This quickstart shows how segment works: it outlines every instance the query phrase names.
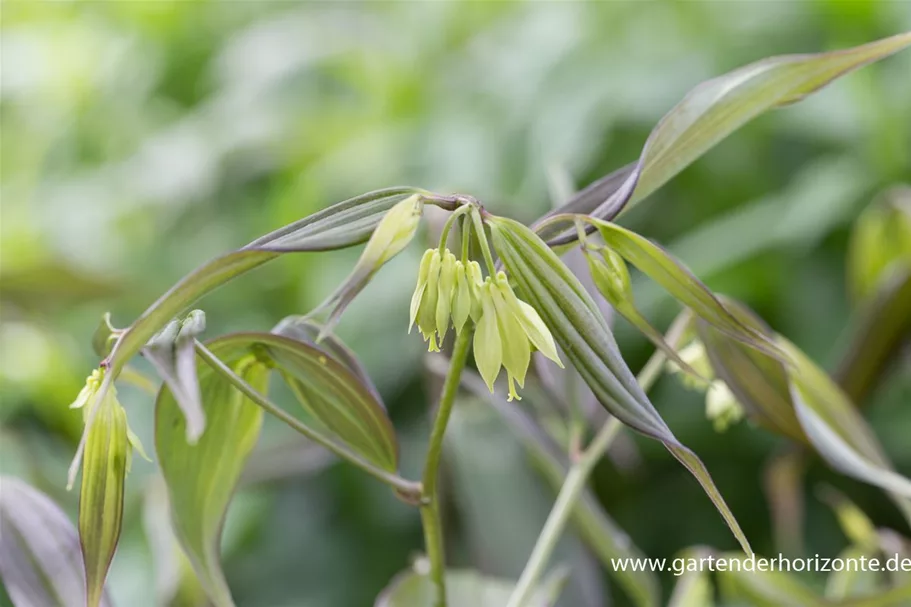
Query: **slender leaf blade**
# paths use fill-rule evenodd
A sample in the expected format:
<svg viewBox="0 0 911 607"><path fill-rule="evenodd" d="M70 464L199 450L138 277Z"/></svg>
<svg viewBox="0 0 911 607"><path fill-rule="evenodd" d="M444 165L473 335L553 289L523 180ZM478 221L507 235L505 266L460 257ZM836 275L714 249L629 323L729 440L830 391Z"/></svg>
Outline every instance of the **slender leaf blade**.
<svg viewBox="0 0 911 607"><path fill-rule="evenodd" d="M782 356L773 343L760 331L740 321L727 309L719 298L682 263L660 246L638 234L614 223L598 220L592 220L607 245L649 277L663 287L675 298L693 311L695 315L732 337L756 349L778 357Z"/></svg>
<svg viewBox="0 0 911 607"><path fill-rule="evenodd" d="M769 110L798 101L836 79L870 63L882 59L911 45L911 31L847 49L811 54L784 55L763 59L702 83L693 89L659 121L647 140L637 162L622 168L579 192L560 209L548 215L566 211L590 214L605 219L611 219L648 196L729 135L756 117ZM568 231L551 240L551 244L564 244L574 241L577 235L572 231Z"/></svg>
<svg viewBox="0 0 911 607"><path fill-rule="evenodd" d="M421 191L407 186L374 191L336 204L255 240L242 248L214 259L195 270L182 279L147 309L126 331L117 342L109 358L109 364L116 376L128 360L137 353L157 331L201 297L241 274L253 269L285 253L328 250L348 247L365 241L388 210L397 203Z"/></svg>
<svg viewBox="0 0 911 607"><path fill-rule="evenodd" d="M698 480L723 517L745 552L751 553L749 543L699 458L678 441L647 397L623 359L609 327L590 296L578 280L550 248L527 227L513 220L498 217L489 219L494 246L511 277L516 282L526 301L536 309L569 360L592 390L599 402L623 423L640 432L665 444L668 449Z"/></svg>
<svg viewBox="0 0 911 607"><path fill-rule="evenodd" d="M165 385L158 394L155 416L155 443L162 474L167 484L175 533L212 602L218 607L233 606L231 595L220 566L219 553L221 527L229 503L245 463L258 439L263 414L261 409L247 399L222 376L200 361L197 366L203 406L208 422L205 430L195 445L188 444L185 438L186 420L173 395ZM209 342L209 348L258 391L264 392L267 386L268 368L249 353L247 343L228 336Z"/></svg>

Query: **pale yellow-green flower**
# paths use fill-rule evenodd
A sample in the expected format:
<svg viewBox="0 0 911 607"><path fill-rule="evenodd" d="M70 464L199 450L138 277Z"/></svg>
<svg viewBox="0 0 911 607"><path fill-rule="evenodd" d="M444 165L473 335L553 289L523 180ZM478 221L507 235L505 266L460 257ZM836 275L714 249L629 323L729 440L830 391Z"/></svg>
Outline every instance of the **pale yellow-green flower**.
<svg viewBox="0 0 911 607"><path fill-rule="evenodd" d="M483 280L479 264L473 261L464 263L448 250L432 249L426 250L420 265L417 284L410 305L410 327L417 325L430 351L438 351L451 325L458 334L462 331L469 318L476 320L480 318L480 304L478 300L478 289Z"/></svg>
<svg viewBox="0 0 911 607"><path fill-rule="evenodd" d="M552 335L534 308L518 299L510 286L504 273L500 272L495 279L488 278L478 287L481 312L474 338L474 355L480 373L491 392L501 367L506 367L509 390L508 400L519 399L515 383L523 387L533 347L562 366Z"/></svg>
<svg viewBox="0 0 911 607"><path fill-rule="evenodd" d="M723 432L731 425L741 420L745 414L743 408L734 395L723 381L715 380L708 389L706 396L706 417L713 422L713 426L717 432Z"/></svg>

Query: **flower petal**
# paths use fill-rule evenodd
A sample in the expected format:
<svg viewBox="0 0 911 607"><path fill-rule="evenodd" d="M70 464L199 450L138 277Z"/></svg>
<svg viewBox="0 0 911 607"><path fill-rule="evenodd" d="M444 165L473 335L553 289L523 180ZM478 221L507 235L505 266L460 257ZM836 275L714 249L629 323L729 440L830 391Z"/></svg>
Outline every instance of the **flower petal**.
<svg viewBox="0 0 911 607"><path fill-rule="evenodd" d="M502 346L494 304L490 296L490 283L488 282L480 288L481 303L483 312L478 323L473 342L474 356L478 370L491 392L494 392L494 384L502 363Z"/></svg>

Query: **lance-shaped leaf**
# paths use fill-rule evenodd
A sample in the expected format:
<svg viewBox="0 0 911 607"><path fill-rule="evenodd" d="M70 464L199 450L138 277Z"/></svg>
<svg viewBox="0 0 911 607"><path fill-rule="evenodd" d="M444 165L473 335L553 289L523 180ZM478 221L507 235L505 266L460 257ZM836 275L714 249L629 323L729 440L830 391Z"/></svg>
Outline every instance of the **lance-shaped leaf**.
<svg viewBox="0 0 911 607"><path fill-rule="evenodd" d="M637 162L622 168L577 193L559 212L569 211L590 214L609 220L649 195L733 132L754 118L770 109L793 103L818 90L833 80L869 63L879 60L911 45L911 31L849 49L813 54L787 55L763 59L698 85L656 125L645 144ZM550 243L563 245L576 239L575 231L567 231Z"/></svg>
<svg viewBox="0 0 911 607"><path fill-rule="evenodd" d="M700 320L696 322L697 335L704 346L715 372L725 383L753 421L763 427L803 444L808 442L791 404L787 372L781 362L729 337L704 321ZM724 305L742 323L771 336L772 332L758 317L744 306L727 298L723 298Z"/></svg>
<svg viewBox="0 0 911 607"><path fill-rule="evenodd" d="M305 343L313 347L321 349L346 366L357 378L360 383L372 393L378 405L384 407L378 391L363 365L352 350L337 337L330 333L317 343L319 337L323 332L324 326L304 316L298 315L293 315L285 318L274 327L271 332L280 335Z"/></svg>
<svg viewBox="0 0 911 607"><path fill-rule="evenodd" d="M898 503L907 515L911 515L911 480L893 471L874 434L848 398L826 373L793 344L779 336L779 343L796 363L789 376L789 388L795 411L803 429L816 451L834 468L857 479L880 487L899 496Z"/></svg>
<svg viewBox="0 0 911 607"><path fill-rule="evenodd" d="M275 334L241 334L258 348L261 355L270 358L307 413L336 439L377 467L388 472L396 472L398 464L398 448L393 427L372 385L363 383L346 364L319 347Z"/></svg>
<svg viewBox="0 0 911 607"><path fill-rule="evenodd" d="M511 581L485 576L473 570L448 570L445 575L448 607L501 607L507 603L515 583ZM374 607L433 607L437 604L435 586L428 575L412 571L406 571L395 577L390 584L378 597ZM554 606L563 581L558 577L542 585L527 603L527 607L549 607Z"/></svg>
<svg viewBox="0 0 911 607"><path fill-rule="evenodd" d="M588 219L596 227L607 246L664 288L677 300L692 310L695 315L732 337L752 347L777 357L783 356L764 333L738 320L703 282L697 278L688 268L660 246L638 234L614 223L593 219Z"/></svg>
<svg viewBox="0 0 911 607"><path fill-rule="evenodd" d="M798 348L781 336L776 336L777 344L793 363L787 370L777 361L728 338L704 323L698 323L697 327L699 335L705 345L714 369L757 422L772 430L813 447L829 465L843 473L892 492L899 507L911 518L911 481L893 471L875 436L849 399L833 380ZM742 321L755 323L758 329L762 324L751 312L741 305L726 300L726 306L735 312Z"/></svg>
<svg viewBox="0 0 911 607"><path fill-rule="evenodd" d="M638 607L657 607L660 603L660 585L654 572L646 570L636 571L631 568L623 569L615 566L617 558L635 560L645 557L625 531L616 524L604 510L593 493L586 487L575 505L572 514L572 521L579 532L579 536L599 559L607 573L614 578ZM461 383L467 390L488 403L510 428L523 445L532 464L554 491L559 491L569 471L569 464L565 453L525 410L490 392L479 375L467 369L462 374ZM449 367L448 360L440 356L428 358L428 366L436 375L445 376Z"/></svg>
<svg viewBox="0 0 911 607"><path fill-rule="evenodd" d="M118 544L122 526L125 480L133 447L130 443L125 412L117 400L113 389L103 397L88 405L96 408L95 420L87 430L79 504L78 527L86 576L86 607L97 607L102 600L105 579Z"/></svg>
<svg viewBox="0 0 911 607"><path fill-rule="evenodd" d="M194 446L186 441L186 418L168 387L164 385L158 395L155 414L155 443L162 474L168 487L174 531L212 602L218 607L232 606L233 602L220 565L219 550L222 523L229 503L245 463L258 438L262 419L262 410L234 388L227 379L200 361L197 365L203 407L207 420L206 428ZM262 393L267 389L268 368L249 352L247 340L238 341L230 336L209 342L208 347L249 384Z"/></svg>
<svg viewBox="0 0 911 607"><path fill-rule="evenodd" d="M652 405L621 356L615 340L605 320L600 314L595 303L578 280L549 247L528 228L513 220L497 217L488 219L495 248L509 273L522 292L524 300L535 308L572 364L592 390L599 402L611 413L628 426L663 443L668 449L698 480L746 552L751 552L748 542L700 459L679 442Z"/></svg>
<svg viewBox="0 0 911 607"><path fill-rule="evenodd" d="M17 478L4 476L0 480L0 579L13 605L20 606L64 607L85 607L85 576L77 532L69 518L50 498ZM101 600L101 606L107 607L111 604L106 595Z"/></svg>
<svg viewBox="0 0 911 607"><path fill-rule="evenodd" d="M199 384L196 372L195 340L205 329L205 314L199 310L194 310L182 321L173 320L160 332L154 337L142 351L145 358L149 360L165 383L186 417L187 442L194 444L205 429L205 414L202 407Z"/></svg>
<svg viewBox="0 0 911 607"><path fill-rule="evenodd" d="M127 361L139 351L154 334L199 298L232 279L285 253L339 249L365 242L389 209L406 198L421 191L413 188L399 187L375 191L338 203L257 239L240 249L217 258L198 268L183 278L146 310L128 329L118 341L110 357L110 365L115 376Z"/></svg>
<svg viewBox="0 0 911 607"><path fill-rule="evenodd" d="M333 308L321 333L319 340L326 335L338 321L341 315L354 298L367 284L373 275L388 261L404 249L416 233L423 210L423 199L418 193L413 195L395 204L383 217L373 232L361 256L349 277L311 314L315 314L327 308Z"/></svg>
<svg viewBox="0 0 911 607"><path fill-rule="evenodd" d="M240 249L216 258L198 268L183 278L156 301L127 329L121 334L107 359L108 373L100 391L102 395L109 389L128 361L144 347L148 341L171 320L202 296L243 273L253 269L285 253L338 249L364 242L389 209L409 196L423 192L414 188L400 187L374 191L336 204L264 236ZM85 444L84 435L68 472L68 482L71 486L79 469Z"/></svg>

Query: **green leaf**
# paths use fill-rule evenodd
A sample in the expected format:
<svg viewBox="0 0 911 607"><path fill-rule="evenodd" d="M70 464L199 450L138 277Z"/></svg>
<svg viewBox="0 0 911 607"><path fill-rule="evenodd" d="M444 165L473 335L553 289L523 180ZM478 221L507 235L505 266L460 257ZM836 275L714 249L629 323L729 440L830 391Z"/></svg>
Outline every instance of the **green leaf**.
<svg viewBox="0 0 911 607"><path fill-rule="evenodd" d="M4 476L0 480L0 578L13 605L51 607L85 607L85 575L82 560L79 555L79 539L75 528L67 516L50 498L17 478ZM100 602L103 607L108 607L110 602L105 594Z"/></svg>
<svg viewBox="0 0 911 607"><path fill-rule="evenodd" d="M290 387L305 411L334 437L371 463L388 472L396 472L398 465L398 448L394 429L372 384L362 382L354 371L328 351L308 343L269 333L244 333L235 335L237 339L245 339L257 349L259 355L269 359Z"/></svg>
<svg viewBox="0 0 911 607"><path fill-rule="evenodd" d="M203 408L207 419L207 426L195 446L186 442L186 420L171 391L164 385L158 395L155 414L155 443L162 474L167 484L175 533L212 602L218 607L232 606L233 602L220 565L219 550L222 523L230 500L246 461L258 438L263 415L261 409L238 392L227 379L200 361L197 366ZM265 392L268 381L268 368L249 353L248 341L229 336L211 341L207 346L258 391Z"/></svg>
<svg viewBox="0 0 911 607"><path fill-rule="evenodd" d="M321 349L346 366L357 378L362 385L372 393L378 405L383 406L379 393L364 367L353 351L336 336L331 333L327 334L317 343L319 336L323 333L324 326L304 316L298 315L293 315L285 318L274 327L271 332L280 335L305 343L315 348Z"/></svg>
<svg viewBox="0 0 911 607"><path fill-rule="evenodd" d="M848 49L814 54L786 55L764 59L702 83L689 92L653 129L637 162L622 168L582 190L554 213L570 211L610 219L645 198L733 132L754 118L771 109L799 101L837 78L865 65L888 56L911 45L911 31ZM565 244L576 239L575 231L567 231L550 244Z"/></svg>
<svg viewBox="0 0 911 607"><path fill-rule="evenodd" d="M501 607L507 603L515 582L485 576L473 570L451 570L446 572L447 607ZM433 607L437 604L435 598L435 587L428 575L407 571L397 576L376 600L375 607ZM549 607L555 604L554 589L544 587L539 589L528 603L526 607Z"/></svg>
<svg viewBox="0 0 911 607"><path fill-rule="evenodd" d="M634 429L665 444L668 449L698 480L746 552L750 553L749 543L698 457L679 442L654 408L623 359L609 327L592 299L578 280L549 247L528 228L512 219L489 218L494 246L507 270L522 292L524 300L535 308L572 364L592 390L599 402L622 422Z"/></svg>
<svg viewBox="0 0 911 607"><path fill-rule="evenodd" d="M96 607L100 604L104 590L104 583L119 540L122 525L125 479L133 447L130 443L125 412L112 391L91 405L95 407L94 419L87 431L85 445L79 505L78 526L86 577L86 607Z"/></svg>
<svg viewBox="0 0 911 607"><path fill-rule="evenodd" d="M632 231L610 222L592 219L606 245L663 287L675 298L693 311L695 315L730 336L756 349L781 358L781 353L763 333L737 319L704 283L699 280L689 269L660 246Z"/></svg>
<svg viewBox="0 0 911 607"><path fill-rule="evenodd" d="M696 324L697 333L704 346L716 375L724 381L753 421L759 425L802 444L807 444L808 440L794 411L789 392L787 371L780 362L732 338L700 319ZM743 305L725 298L724 305L742 323L771 336L771 332L758 317Z"/></svg>
<svg viewBox="0 0 911 607"><path fill-rule="evenodd" d="M793 344L779 336L779 342L795 363L795 368L790 374L789 388L797 416L806 435L817 452L834 468L845 474L882 488L899 496L898 504L911 516L911 480L893 471L874 434L848 398L826 373Z"/></svg>
<svg viewBox="0 0 911 607"><path fill-rule="evenodd" d="M154 576L155 605L197 607L207 604L206 594L199 581L188 558L182 549L173 531L170 505L168 500L167 487L162 476L155 474L144 488L142 521L151 559Z"/></svg>
<svg viewBox="0 0 911 607"><path fill-rule="evenodd" d="M760 424L802 443L809 444L831 466L842 473L892 492L897 504L911 521L911 481L894 471L873 433L847 396L832 379L799 349L780 335L775 337L779 347L793 363L786 370L779 362L728 338L703 323L697 323L697 330L705 346L714 369L744 406ZM735 312L741 320L761 327L761 321L742 305L727 301L726 306Z"/></svg>
<svg viewBox="0 0 911 607"><path fill-rule="evenodd" d="M148 340L171 320L202 296L241 274L261 265L284 253L329 250L351 246L366 241L386 212L397 203L420 191L413 188L399 187L371 192L336 204L257 239L239 250L221 256L201 266L183 278L146 310L123 334L110 355L109 363L114 375L118 374L127 361L142 349Z"/></svg>
<svg viewBox="0 0 911 607"><path fill-rule="evenodd" d="M644 558L644 554L634 545L630 537L606 513L591 490L585 488L572 513L572 520L579 533L579 537L588 544L590 550L598 557L607 573L615 579L638 607L657 607L660 603L660 585L654 572L646 570L634 571L630 568L624 570L615 566L615 559L634 559ZM526 411L489 392L483 380L478 374L466 369L462 373L461 383L467 390L488 403L511 429L522 443L532 464L544 478L554 491L559 491L569 471L569 463L565 453ZM449 367L448 361L440 355L428 358L428 366L436 375L445 376Z"/></svg>
<svg viewBox="0 0 911 607"><path fill-rule="evenodd" d="M142 351L145 358L149 360L171 392L186 417L187 443L194 444L205 429L205 415L202 407L199 384L196 372L195 340L205 330L205 314L199 310L193 310L182 323L174 320L153 338Z"/></svg>
<svg viewBox="0 0 911 607"><path fill-rule="evenodd" d="M315 314L327 308L332 308L320 338L328 334L340 318L343 312L379 269L408 245L416 232L423 214L424 203L420 194L414 194L399 202L386 212L373 231L353 271L327 299L310 314Z"/></svg>
<svg viewBox="0 0 911 607"><path fill-rule="evenodd" d="M868 394L876 387L878 380L888 369L911 333L911 268L898 268L878 285L877 292L864 300L856 314L857 318L852 324L851 335L834 375L837 382L858 407L866 403Z"/></svg>

